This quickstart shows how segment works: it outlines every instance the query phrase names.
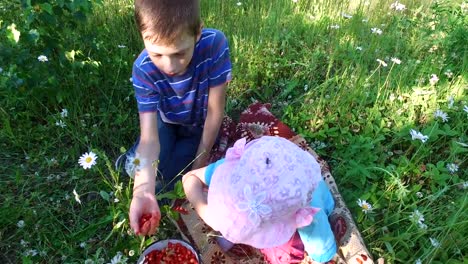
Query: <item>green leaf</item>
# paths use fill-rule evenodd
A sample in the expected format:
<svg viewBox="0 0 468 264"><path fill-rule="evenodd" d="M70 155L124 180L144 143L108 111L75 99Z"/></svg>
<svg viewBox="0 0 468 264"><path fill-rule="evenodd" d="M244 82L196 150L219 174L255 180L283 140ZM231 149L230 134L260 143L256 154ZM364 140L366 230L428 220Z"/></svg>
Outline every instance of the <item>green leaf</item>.
<svg viewBox="0 0 468 264"><path fill-rule="evenodd" d="M11 25L7 27L7 37L9 40L13 42L18 43L21 33L16 28L16 26L13 22Z"/></svg>
<svg viewBox="0 0 468 264"><path fill-rule="evenodd" d="M45 4L40 4L41 9L46 11L48 14L53 15L54 15L52 8L52 6L48 3L43 3Z"/></svg>
<svg viewBox="0 0 468 264"><path fill-rule="evenodd" d="M104 191L100 191L100 194L101 196L104 200L109 201L110 199L110 197L108 193Z"/></svg>

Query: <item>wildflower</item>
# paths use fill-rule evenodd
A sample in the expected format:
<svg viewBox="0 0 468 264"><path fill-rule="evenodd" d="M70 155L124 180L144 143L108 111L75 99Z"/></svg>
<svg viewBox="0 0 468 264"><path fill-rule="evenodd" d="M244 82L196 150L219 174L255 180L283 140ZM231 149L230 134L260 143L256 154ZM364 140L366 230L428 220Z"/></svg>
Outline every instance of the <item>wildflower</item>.
<svg viewBox="0 0 468 264"><path fill-rule="evenodd" d="M341 13L342 16L347 19L351 19L352 17L353 16L345 13Z"/></svg>
<svg viewBox="0 0 468 264"><path fill-rule="evenodd" d="M133 83L133 78L131 76L129 79L129 82Z"/></svg>
<svg viewBox="0 0 468 264"><path fill-rule="evenodd" d="M437 118L441 118L443 122L447 122L449 118L447 113L446 113L439 109L437 109L434 114L434 117Z"/></svg>
<svg viewBox="0 0 468 264"><path fill-rule="evenodd" d="M117 198L115 198L114 201L114 203L118 203L120 200Z"/></svg>
<svg viewBox="0 0 468 264"><path fill-rule="evenodd" d="M70 198L70 196L67 192L64 197L65 200L69 200Z"/></svg>
<svg viewBox="0 0 468 264"><path fill-rule="evenodd" d="M446 165L446 167L452 174L458 171L459 167L457 164L453 163L450 163Z"/></svg>
<svg viewBox="0 0 468 264"><path fill-rule="evenodd" d="M435 85L439 80L438 76L435 74L431 74L431 77L429 81L431 85Z"/></svg>
<svg viewBox="0 0 468 264"><path fill-rule="evenodd" d="M125 169L129 176L130 174L133 179L135 172L135 171L139 171L142 167L146 165L146 160L140 157L139 153L134 154L136 155L127 156L127 160L125 164Z"/></svg>
<svg viewBox="0 0 468 264"><path fill-rule="evenodd" d="M130 250L128 253L128 254L130 257L134 256L135 252L134 250Z"/></svg>
<svg viewBox="0 0 468 264"><path fill-rule="evenodd" d="M85 248L86 247L86 243L85 242L81 242L79 246L82 248Z"/></svg>
<svg viewBox="0 0 468 264"><path fill-rule="evenodd" d="M452 78L453 74L453 72L449 69L447 69L444 73L447 77L448 78Z"/></svg>
<svg viewBox="0 0 468 264"><path fill-rule="evenodd" d="M412 130L411 128L410 133L412 137L412 140L418 139L422 141L424 144L427 141L429 137L413 129Z"/></svg>
<svg viewBox="0 0 468 264"><path fill-rule="evenodd" d="M237 6L241 6L243 4L241 2L237 2Z"/></svg>
<svg viewBox="0 0 468 264"><path fill-rule="evenodd" d="M304 87L304 91L307 92L308 88L309 88L307 84L305 84Z"/></svg>
<svg viewBox="0 0 468 264"><path fill-rule="evenodd" d="M423 197L423 193L421 192L416 192L416 196L419 198L422 198Z"/></svg>
<svg viewBox="0 0 468 264"><path fill-rule="evenodd" d="M357 204L358 204L360 208L361 207L363 212L367 214L369 212L373 210L372 205L370 204L365 200L358 199Z"/></svg>
<svg viewBox="0 0 468 264"><path fill-rule="evenodd" d="M62 118L64 118L68 116L68 110L66 109L62 109L61 113L60 114Z"/></svg>
<svg viewBox="0 0 468 264"><path fill-rule="evenodd" d="M381 35L383 32L381 29L377 28L371 28L371 33L379 35Z"/></svg>
<svg viewBox="0 0 468 264"><path fill-rule="evenodd" d="M375 61L379 62L380 65L384 67L387 67L387 63L385 61L378 59Z"/></svg>
<svg viewBox="0 0 468 264"><path fill-rule="evenodd" d="M25 224L24 220L19 220L17 223L17 227L19 228L23 228L25 225Z"/></svg>
<svg viewBox="0 0 468 264"><path fill-rule="evenodd" d="M21 239L20 244L23 248L24 247L28 246L29 242L25 241L26 240Z"/></svg>
<svg viewBox="0 0 468 264"><path fill-rule="evenodd" d="M418 211L420 210L415 210L410 216L409 218L415 222L419 224L423 224L425 219L424 218L423 214Z"/></svg>
<svg viewBox="0 0 468 264"><path fill-rule="evenodd" d="M421 260L418 258L415 262L415 264L422 264Z"/></svg>
<svg viewBox="0 0 468 264"><path fill-rule="evenodd" d="M440 242L436 239L431 237L430 240L431 243L433 247L440 247Z"/></svg>
<svg viewBox="0 0 468 264"><path fill-rule="evenodd" d="M127 47L124 45L118 45L118 48L122 48L120 49L125 48Z"/></svg>
<svg viewBox="0 0 468 264"><path fill-rule="evenodd" d="M117 252L117 254L111 259L110 264L118 264L125 263L127 262L127 258L123 256L121 252Z"/></svg>
<svg viewBox="0 0 468 264"><path fill-rule="evenodd" d="M406 7L405 5L400 3L397 0L396 2L391 4L390 9L394 9L396 11L403 11L407 8Z"/></svg>
<svg viewBox="0 0 468 264"><path fill-rule="evenodd" d="M38 253L38 251L34 249L29 249L31 250L28 250L25 252L25 256L31 256L33 257L37 255Z"/></svg>
<svg viewBox="0 0 468 264"><path fill-rule="evenodd" d="M334 25L330 25L329 28L334 29L339 29L340 27L340 26L336 24Z"/></svg>
<svg viewBox="0 0 468 264"><path fill-rule="evenodd" d="M356 50L361 51L364 49L360 46L358 46L357 45Z"/></svg>
<svg viewBox="0 0 468 264"><path fill-rule="evenodd" d="M297 3L299 1L297 0L291 0L295 3Z"/></svg>
<svg viewBox="0 0 468 264"><path fill-rule="evenodd" d="M47 62L48 60L48 59L45 55L41 55L37 57L38 61L43 62Z"/></svg>
<svg viewBox="0 0 468 264"><path fill-rule="evenodd" d="M363 24L364 23L367 23L369 21L366 17L365 19L362 19Z"/></svg>
<svg viewBox="0 0 468 264"><path fill-rule="evenodd" d="M78 202L80 205L81 203L80 197L74 188L73 191L74 197L77 203Z"/></svg>
<svg viewBox="0 0 468 264"><path fill-rule="evenodd" d="M466 182L463 182L462 186L464 190L465 189L468 188L468 181L464 181Z"/></svg>
<svg viewBox="0 0 468 264"><path fill-rule="evenodd" d="M61 127L61 128L65 128L66 126L65 122L64 122L61 120L57 121L56 121L55 125Z"/></svg>
<svg viewBox="0 0 468 264"><path fill-rule="evenodd" d="M468 114L468 105L464 105L463 110L465 112Z"/></svg>
<svg viewBox="0 0 468 264"><path fill-rule="evenodd" d="M78 162L80 166L81 166L85 169L89 169L90 168L94 165L96 164L97 155L91 151L91 152L88 153L88 152L84 154L80 157Z"/></svg>
<svg viewBox="0 0 468 264"><path fill-rule="evenodd" d="M393 57L391 59L392 62L399 65L400 63L401 65L401 60L397 58Z"/></svg>
<svg viewBox="0 0 468 264"><path fill-rule="evenodd" d="M448 107L449 109L453 107L454 101L454 96L452 95L450 95L448 99Z"/></svg>

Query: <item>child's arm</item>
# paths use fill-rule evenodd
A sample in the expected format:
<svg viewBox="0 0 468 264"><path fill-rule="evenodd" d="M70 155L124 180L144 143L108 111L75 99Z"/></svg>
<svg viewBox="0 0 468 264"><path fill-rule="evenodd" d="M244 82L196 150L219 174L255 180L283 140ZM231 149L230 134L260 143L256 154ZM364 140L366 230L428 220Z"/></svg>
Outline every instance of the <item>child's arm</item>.
<svg viewBox="0 0 468 264"><path fill-rule="evenodd" d="M198 157L193 164L192 168L197 169L207 165L209 154L214 144L223 120L226 96L226 89L227 83L226 83L213 87L209 88L208 103L208 107L207 114L201 139L197 152L196 157Z"/></svg>
<svg viewBox="0 0 468 264"><path fill-rule="evenodd" d="M140 118L140 140L137 151L144 162L139 170L135 172L133 191L133 197L131 202L129 215L130 221L130 225L136 234L141 235L149 235L155 233L160 221L160 210L155 197L155 182L157 167L157 161L159 156L160 148L157 124L157 112L143 112L139 114ZM140 220L144 214L150 214L151 218L146 225L140 226Z"/></svg>
<svg viewBox="0 0 468 264"><path fill-rule="evenodd" d="M206 214L207 200L206 195L203 190L206 185L205 178L206 167L204 167L199 169L193 170L189 172L182 177L182 180L184 191L188 200L194 207L199 216L204 220L205 212Z"/></svg>

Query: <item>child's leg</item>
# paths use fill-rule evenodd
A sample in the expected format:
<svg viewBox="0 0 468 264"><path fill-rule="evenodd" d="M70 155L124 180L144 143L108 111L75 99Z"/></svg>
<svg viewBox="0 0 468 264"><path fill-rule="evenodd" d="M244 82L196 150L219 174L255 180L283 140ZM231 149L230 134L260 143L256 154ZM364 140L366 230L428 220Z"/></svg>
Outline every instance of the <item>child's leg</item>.
<svg viewBox="0 0 468 264"><path fill-rule="evenodd" d="M162 173L165 184L165 191L169 191L173 189L175 184L179 178L175 178L180 173L182 174L190 170L191 166L188 166L195 158L198 148L203 130L201 127L197 127L177 126L175 134L177 136L169 156L170 158L167 163L164 164L164 170L160 172Z"/></svg>
<svg viewBox="0 0 468 264"><path fill-rule="evenodd" d="M177 129L178 125L166 123L162 120L158 113L158 130L160 146L160 150L158 168L158 176L162 181L161 186L156 186L156 193L160 192L161 190L168 191L173 189L167 186L170 179L172 179L172 164L174 163L173 154L176 150L177 133Z"/></svg>

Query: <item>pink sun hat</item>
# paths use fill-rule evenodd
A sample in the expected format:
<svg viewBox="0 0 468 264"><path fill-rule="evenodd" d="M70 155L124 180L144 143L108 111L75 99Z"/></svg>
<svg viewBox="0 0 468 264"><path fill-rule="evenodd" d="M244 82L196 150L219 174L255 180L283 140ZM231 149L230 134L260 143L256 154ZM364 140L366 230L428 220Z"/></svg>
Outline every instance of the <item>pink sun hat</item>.
<svg viewBox="0 0 468 264"><path fill-rule="evenodd" d="M246 144L245 138L239 140L227 152L225 162L215 169L208 192L208 205L205 220L207 224L220 233L228 240L234 243L247 244L259 249L279 246L287 242L293 235L298 228L308 226L313 220L313 216L319 209L310 207L313 192L321 179L321 172L319 164L314 157L288 140L280 137L264 136Z"/></svg>

